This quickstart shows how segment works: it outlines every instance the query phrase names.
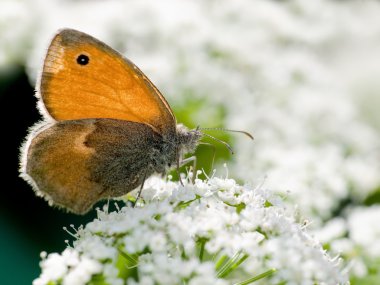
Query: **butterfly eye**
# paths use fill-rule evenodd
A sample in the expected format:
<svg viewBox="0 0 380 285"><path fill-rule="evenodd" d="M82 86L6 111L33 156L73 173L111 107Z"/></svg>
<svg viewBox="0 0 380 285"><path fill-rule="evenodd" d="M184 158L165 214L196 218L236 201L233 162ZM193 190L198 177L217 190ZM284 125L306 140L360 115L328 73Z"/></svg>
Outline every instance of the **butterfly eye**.
<svg viewBox="0 0 380 285"><path fill-rule="evenodd" d="M77 63L81 65L87 65L89 62L89 57L87 55L81 54L77 57Z"/></svg>

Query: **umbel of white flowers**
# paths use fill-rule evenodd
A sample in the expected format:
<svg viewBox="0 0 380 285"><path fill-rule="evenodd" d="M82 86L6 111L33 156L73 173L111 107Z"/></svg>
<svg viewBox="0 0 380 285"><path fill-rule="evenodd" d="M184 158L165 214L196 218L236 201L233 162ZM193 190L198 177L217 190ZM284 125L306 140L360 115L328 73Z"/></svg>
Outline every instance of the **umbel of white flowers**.
<svg viewBox="0 0 380 285"><path fill-rule="evenodd" d="M212 177L206 180L196 179L194 185L185 179L185 185L153 177L147 181L143 194L144 202L135 207L126 206L114 212L98 210L98 218L71 233L76 237L75 242L61 253L42 254L41 268L43 273L33 282L34 285L61 284L66 285L102 284L142 284L146 285L161 284L221 284L250 284L265 277L265 284L347 284L347 277L338 258L331 258L318 242L308 234L303 224L295 221L294 212L284 206L281 199L262 187L240 186L233 179Z"/></svg>

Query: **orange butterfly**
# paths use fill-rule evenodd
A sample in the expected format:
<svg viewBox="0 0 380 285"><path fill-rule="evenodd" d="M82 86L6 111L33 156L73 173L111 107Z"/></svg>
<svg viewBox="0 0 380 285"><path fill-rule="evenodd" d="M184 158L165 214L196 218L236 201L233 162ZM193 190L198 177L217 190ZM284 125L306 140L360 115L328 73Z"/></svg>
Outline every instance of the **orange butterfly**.
<svg viewBox="0 0 380 285"><path fill-rule="evenodd" d="M70 29L62 29L53 39L48 49L39 83L37 85L40 109L45 118L44 122L33 127L22 150L21 176L31 184L38 194L44 197L52 204L61 206L77 214L84 214L100 199L121 196L143 184L144 180L154 173L164 173L168 166L174 163L178 165L184 152L194 152L202 133L198 130L189 130L182 125L176 123L176 119L167 101L146 76L130 61L102 42L84 33Z"/></svg>

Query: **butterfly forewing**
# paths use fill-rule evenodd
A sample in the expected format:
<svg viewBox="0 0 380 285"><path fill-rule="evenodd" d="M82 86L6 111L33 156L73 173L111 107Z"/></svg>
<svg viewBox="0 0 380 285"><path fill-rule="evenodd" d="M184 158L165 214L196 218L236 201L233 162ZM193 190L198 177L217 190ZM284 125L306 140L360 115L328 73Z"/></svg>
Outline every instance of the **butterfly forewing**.
<svg viewBox="0 0 380 285"><path fill-rule="evenodd" d="M156 131L161 134L171 134L175 132L175 118L170 107L158 90L150 81L134 64L114 50L98 40L84 33L69 29L64 29L53 38L46 56L41 77L40 92L45 108L52 117L57 120L70 120L90 118L109 118L125 120L148 124Z"/></svg>

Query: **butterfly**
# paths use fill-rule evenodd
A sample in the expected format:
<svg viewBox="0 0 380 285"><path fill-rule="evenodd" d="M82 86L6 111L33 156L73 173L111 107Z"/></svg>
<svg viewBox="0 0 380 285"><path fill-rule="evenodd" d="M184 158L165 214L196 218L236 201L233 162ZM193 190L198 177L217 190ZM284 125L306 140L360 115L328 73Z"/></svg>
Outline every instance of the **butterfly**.
<svg viewBox="0 0 380 285"><path fill-rule="evenodd" d="M181 124L177 124L173 111L161 93L136 65L116 51L102 42L85 33L71 29L62 29L53 38L47 51L40 77L37 83L38 106L44 118L43 122L39 123L32 128L22 148L20 175L32 185L37 195L42 196L52 205L57 205L77 214L85 214L98 200L121 196L141 186L148 177L155 173L164 173L173 164L180 164L184 153L193 152L203 134L199 129L190 130Z"/></svg>

